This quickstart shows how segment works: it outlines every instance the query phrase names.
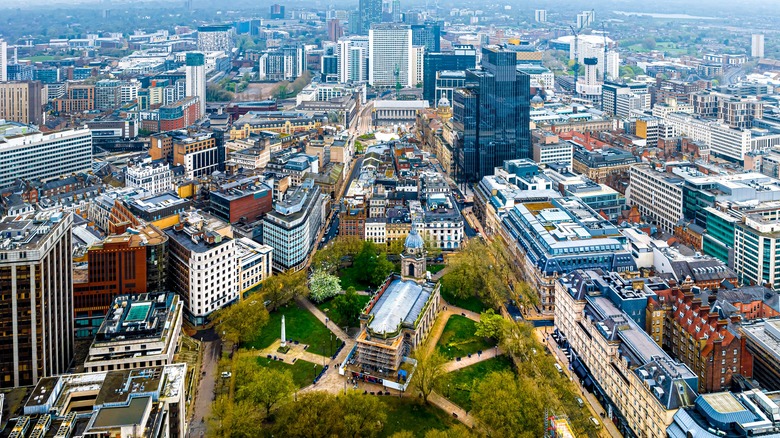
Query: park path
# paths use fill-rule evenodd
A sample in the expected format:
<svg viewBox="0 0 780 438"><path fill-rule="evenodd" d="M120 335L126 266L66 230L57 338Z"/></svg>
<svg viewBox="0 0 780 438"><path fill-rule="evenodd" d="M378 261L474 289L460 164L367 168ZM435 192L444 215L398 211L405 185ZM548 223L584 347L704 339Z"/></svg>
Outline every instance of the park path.
<svg viewBox="0 0 780 438"><path fill-rule="evenodd" d="M426 343L425 347L428 351L429 354L431 354L443 332L447 322L452 315L457 315L464 316L474 321L479 321L479 314L450 304L443 300L443 309L437 318Z"/></svg>
<svg viewBox="0 0 780 438"><path fill-rule="evenodd" d="M453 403L448 399L433 391L428 397L428 401L446 412L451 416L454 412L457 416L457 420L458 420L470 429L474 427L474 420L463 408Z"/></svg>
<svg viewBox="0 0 780 438"><path fill-rule="evenodd" d="M344 342L352 340L340 327L328 320L327 316L311 302L311 301L304 297L298 296L296 299L297 303L302 306L312 314L319 320L340 339Z"/></svg>
<svg viewBox="0 0 780 438"><path fill-rule="evenodd" d="M458 370L495 357L504 354L502 350L496 347L483 351L481 355L473 354L469 357L462 357L460 361L454 360L444 364L444 368L446 372L450 372Z"/></svg>

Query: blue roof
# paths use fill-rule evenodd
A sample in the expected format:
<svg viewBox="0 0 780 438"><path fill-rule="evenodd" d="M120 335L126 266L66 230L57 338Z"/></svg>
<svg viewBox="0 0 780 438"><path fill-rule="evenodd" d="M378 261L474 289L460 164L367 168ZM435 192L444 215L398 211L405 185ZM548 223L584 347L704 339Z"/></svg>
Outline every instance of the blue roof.
<svg viewBox="0 0 780 438"><path fill-rule="evenodd" d="M424 241L417 231L415 223L413 222L411 230L405 241L405 248L410 249L422 249L424 246Z"/></svg>

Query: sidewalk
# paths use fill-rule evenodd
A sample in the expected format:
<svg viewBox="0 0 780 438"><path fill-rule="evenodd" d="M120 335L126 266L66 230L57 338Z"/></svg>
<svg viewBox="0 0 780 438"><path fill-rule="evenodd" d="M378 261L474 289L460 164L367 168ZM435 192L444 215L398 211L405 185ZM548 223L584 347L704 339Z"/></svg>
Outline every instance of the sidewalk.
<svg viewBox="0 0 780 438"><path fill-rule="evenodd" d="M474 354L470 357L462 357L460 361L454 360L444 364L444 369L446 372L450 372L458 370L495 357L503 354L504 352L496 348L490 348L489 350L485 350L481 355Z"/></svg>
<svg viewBox="0 0 780 438"><path fill-rule="evenodd" d="M450 415L454 413L457 414L457 419L470 429L474 427L474 420L466 411L449 400L435 392L433 392L428 396L428 401L446 412Z"/></svg>
<svg viewBox="0 0 780 438"><path fill-rule="evenodd" d="M297 303L302 306L315 316L319 320L340 339L346 342L352 339L339 327L334 323L330 322L325 314L319 309L309 300L306 298L298 296L296 299Z"/></svg>

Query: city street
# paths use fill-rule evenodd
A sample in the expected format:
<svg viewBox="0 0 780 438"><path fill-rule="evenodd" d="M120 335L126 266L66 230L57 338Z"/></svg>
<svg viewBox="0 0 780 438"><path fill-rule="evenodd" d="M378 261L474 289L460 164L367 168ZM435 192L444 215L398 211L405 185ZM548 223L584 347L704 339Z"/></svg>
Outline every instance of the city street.
<svg viewBox="0 0 780 438"><path fill-rule="evenodd" d="M214 392L217 379L218 365L221 353L221 342L215 332L211 329L197 333L194 337L202 341L203 354L201 370L196 371L201 375L194 403L187 433L187 437L198 438L205 436L206 430L206 420L211 410L211 406L214 396Z"/></svg>

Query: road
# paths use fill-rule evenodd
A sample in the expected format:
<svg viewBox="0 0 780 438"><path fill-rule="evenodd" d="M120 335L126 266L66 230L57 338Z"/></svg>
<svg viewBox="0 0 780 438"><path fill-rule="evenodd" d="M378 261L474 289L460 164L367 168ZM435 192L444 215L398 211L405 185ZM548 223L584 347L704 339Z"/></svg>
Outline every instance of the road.
<svg viewBox="0 0 780 438"><path fill-rule="evenodd" d="M563 352L547 332L550 329L537 329L534 331L539 340L548 347L553 356L563 369L563 373L576 385L581 395L583 400L587 401L587 405L593 417L599 420L603 427L600 430L600 437L621 438L622 435L614 424L606 418L606 412L593 394L586 390L582 385L579 378L573 374L569 367L569 361Z"/></svg>
<svg viewBox="0 0 780 438"><path fill-rule="evenodd" d="M373 131L372 117L373 105L373 101L368 101L363 107L358 115L357 130L355 131L358 136Z"/></svg>
<svg viewBox="0 0 780 438"><path fill-rule="evenodd" d="M735 68L731 68L724 71L723 76L723 85L730 85L736 82L743 75L744 71L740 66Z"/></svg>
<svg viewBox="0 0 780 438"><path fill-rule="evenodd" d="M197 391L195 396L194 407L189 423L187 437L194 438L199 438L205 436L206 430L206 425L205 420L211 412L211 405L213 401L218 369L218 364L221 354L221 343L217 335L212 329L197 333L194 337L202 341L203 354L201 370L197 371L201 374Z"/></svg>

